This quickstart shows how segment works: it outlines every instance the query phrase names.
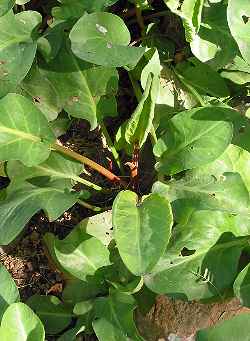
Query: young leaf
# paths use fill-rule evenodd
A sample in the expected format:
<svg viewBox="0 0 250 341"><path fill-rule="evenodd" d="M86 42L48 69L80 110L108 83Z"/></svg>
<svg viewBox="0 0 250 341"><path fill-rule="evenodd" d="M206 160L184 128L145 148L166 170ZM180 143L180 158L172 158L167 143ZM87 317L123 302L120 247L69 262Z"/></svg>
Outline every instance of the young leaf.
<svg viewBox="0 0 250 341"><path fill-rule="evenodd" d="M1 340L6 341L14 340L23 341L45 341L45 333L44 328L40 320L30 308L26 305L22 303L13 303L8 307L3 316L1 324L1 330L0 332L1 336Z"/></svg>
<svg viewBox="0 0 250 341"><path fill-rule="evenodd" d="M59 188L53 187L36 187L29 184L23 184L22 186L16 189L14 188L9 194L5 200L0 202L0 214L1 218L0 225L0 245L6 245L13 241L22 230L27 222L28 222L35 213L42 209L45 211L51 221L56 219L66 210L75 204L79 195L73 193L67 192Z"/></svg>
<svg viewBox="0 0 250 341"><path fill-rule="evenodd" d="M166 253L160 260L150 274L144 276L144 282L149 289L159 294L179 295L190 300L194 300L205 299L220 295L222 291L231 286L234 279L237 273L239 259L242 251L249 242L249 237L243 237L235 238L232 233L224 233L214 246L203 247L193 251L191 255L180 255L177 253L174 255ZM183 243L183 248L185 247L185 243Z"/></svg>
<svg viewBox="0 0 250 341"><path fill-rule="evenodd" d="M196 335L196 341L216 341L220 340L235 341L235 340L248 341L250 332L250 313L242 313L228 320L222 322L214 326L207 329L199 330Z"/></svg>
<svg viewBox="0 0 250 341"><path fill-rule="evenodd" d="M96 128L98 121L98 114L97 106L100 100L101 96L111 96L116 95L118 83L118 76L117 71L113 68L101 67L93 66L77 58L72 52L65 42L61 48L56 58L49 63L41 61L38 65L34 65L31 71L21 85L22 89L36 100L38 106L49 120L55 119L58 113L63 109L71 116L87 120L90 124L92 129Z"/></svg>
<svg viewBox="0 0 250 341"><path fill-rule="evenodd" d="M89 276L94 276L98 269L110 265L109 256L109 251L99 240L94 237L89 236L89 235L82 231L77 231L77 232L73 230L64 240L55 240L55 252L57 259L62 267L71 274L77 278L86 281Z"/></svg>
<svg viewBox="0 0 250 341"><path fill-rule="evenodd" d="M125 24L121 18L113 14L102 12L104 13L98 12L100 13L86 14L81 18L80 18L71 31L70 36L72 50L75 54L75 55L84 60L95 64L110 67L117 67L126 66L132 68L134 67L142 56L145 50L144 48L127 46L130 42L130 34Z"/></svg>
<svg viewBox="0 0 250 341"><path fill-rule="evenodd" d="M15 0L2 0L0 6L0 17L7 13L14 5L15 4Z"/></svg>
<svg viewBox="0 0 250 341"><path fill-rule="evenodd" d="M0 265L0 276L1 280L0 285L0 321L1 321L3 314L10 304L17 302L20 300L19 292L17 287L14 281L9 273L3 265Z"/></svg>
<svg viewBox="0 0 250 341"><path fill-rule="evenodd" d="M228 110L220 107L202 107L179 113L169 120L166 124L166 132L158 141L154 148L154 154L161 159L156 165L156 169L162 173L172 175L184 170L200 166L211 162L220 156L224 152L231 142L233 132L233 128L231 122L222 121L220 112Z"/></svg>
<svg viewBox="0 0 250 341"><path fill-rule="evenodd" d="M157 99L159 82L159 78L154 76L153 74L149 74L148 77L144 93L136 109L129 120L128 120L125 132L125 138L128 143L132 145L138 145L140 149L145 142L152 127L152 123L154 118L154 111L156 99Z"/></svg>
<svg viewBox="0 0 250 341"><path fill-rule="evenodd" d="M113 205L113 215L114 235L120 255L124 263L131 272L136 275L140 275L150 271L165 251L169 239L173 221L171 209L168 200L157 194L152 194L146 197L138 204L138 199L136 193L129 191L122 191L117 196Z"/></svg>
<svg viewBox="0 0 250 341"><path fill-rule="evenodd" d="M137 332L135 324L133 320L133 312L136 306L134 298L130 295L124 294L117 291L111 291L109 297L105 297L97 298L95 302L95 314L96 318L93 322L93 327L96 335L99 341L118 341L116 340L125 341L131 339L134 341L143 341L143 338Z"/></svg>
<svg viewBox="0 0 250 341"><path fill-rule="evenodd" d="M228 25L226 17L227 5L222 2L216 3L209 2L209 5L204 8L202 19L202 23L199 31L196 35L194 39L191 43L191 48L193 53L200 61L205 62L209 65L214 69L217 70L226 65L236 56L238 52L238 48L236 43L232 36L230 31Z"/></svg>
<svg viewBox="0 0 250 341"><path fill-rule="evenodd" d="M250 286L250 264L248 264L238 275L234 283L234 287L233 285L235 296L238 297L240 299L241 305L248 307L250 307L250 290L249 292Z"/></svg>
<svg viewBox="0 0 250 341"><path fill-rule="evenodd" d="M59 333L65 329L70 323L72 319L72 313L71 309L62 303L57 297L53 296L46 296L34 295L29 298L26 303L37 315L41 320L44 325L45 330L47 334L51 334L54 335Z"/></svg>
<svg viewBox="0 0 250 341"><path fill-rule="evenodd" d="M35 32L42 19L41 15L37 12L27 11L14 15L12 11L1 17L0 18L0 98L4 96L9 92L15 91L16 87L27 74L33 62L35 56L37 45Z"/></svg>
<svg viewBox="0 0 250 341"><path fill-rule="evenodd" d="M241 53L244 59L250 64L250 24L249 20L250 14L250 3L244 0L239 0L235 1L233 0L229 0L227 10L227 18L230 30L233 36L237 43Z"/></svg>
<svg viewBox="0 0 250 341"><path fill-rule="evenodd" d="M0 100L0 110L2 114L0 120L0 139L1 143L0 150L0 160L19 160L28 166L32 166L41 163L49 157L50 151L49 144L54 142L55 138L53 133L49 127L47 121L41 112L37 109L35 105L27 99L17 94L9 94Z"/></svg>

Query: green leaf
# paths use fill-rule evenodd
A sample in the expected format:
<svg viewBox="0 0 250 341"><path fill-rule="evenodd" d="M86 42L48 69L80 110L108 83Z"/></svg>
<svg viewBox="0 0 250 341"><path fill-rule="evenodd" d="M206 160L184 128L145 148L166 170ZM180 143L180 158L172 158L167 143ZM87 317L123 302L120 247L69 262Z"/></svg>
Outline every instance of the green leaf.
<svg viewBox="0 0 250 341"><path fill-rule="evenodd" d="M99 12L101 13L86 14L81 18L80 18L71 31L70 36L72 51L80 58L91 63L109 67L115 67L126 66L132 68L134 67L142 56L145 50L144 48L134 47L127 46L130 42L130 34L125 24L121 18L113 14Z"/></svg>
<svg viewBox="0 0 250 341"><path fill-rule="evenodd" d="M184 29L185 27L185 33L186 39L188 42L192 42L195 36L195 35L199 30L201 22L201 17L203 6L204 0L184 0L181 5L181 0L164 0L166 4L170 9L172 12L178 15L182 18ZM181 9L178 8L181 6Z"/></svg>
<svg viewBox="0 0 250 341"><path fill-rule="evenodd" d="M47 182L53 182L57 180L61 180L61 187L70 189L78 182L83 184L84 180L78 176L85 171L83 166L79 163L75 161L67 159L66 157L56 152L51 152L50 156L45 162L35 166L31 167L26 167L21 163L17 161L9 161L7 165L7 174L11 180L19 183L29 179L41 177L45 177Z"/></svg>
<svg viewBox="0 0 250 341"><path fill-rule="evenodd" d="M60 20L64 20L77 19L82 16L85 12L85 11L90 12L97 12L105 10L105 8L112 5L118 1L119 0L59 0L62 6L58 7L54 7L52 10L52 16Z"/></svg>
<svg viewBox="0 0 250 341"><path fill-rule="evenodd" d="M187 208L191 213L194 209L217 210L226 211L233 214L244 214L248 213L249 199L249 193L241 177L238 173L224 173L217 179L213 174L195 175L191 174L177 181L169 181L167 196L171 202L172 201L174 211L177 216L176 219L181 219L181 216L187 217Z"/></svg>
<svg viewBox="0 0 250 341"><path fill-rule="evenodd" d="M177 64L177 71L184 77L188 84L192 85L196 89L202 94L217 97L225 97L229 96L229 91L227 86L223 78L208 65L201 62L195 58L189 58L188 61L181 63Z"/></svg>
<svg viewBox="0 0 250 341"><path fill-rule="evenodd" d="M240 339L242 341L248 341L250 332L250 313L242 313L228 320L222 322L212 327L198 331L196 335L196 341L216 341L220 340L235 341Z"/></svg>
<svg viewBox="0 0 250 341"><path fill-rule="evenodd" d="M232 0L228 0L227 17L229 27L232 34L237 43L241 53L244 59L250 64L250 24L249 20L250 14L250 4L244 0L240 0L236 1Z"/></svg>
<svg viewBox="0 0 250 341"><path fill-rule="evenodd" d="M108 246L113 238L113 233L112 228L113 230L112 221L112 212L111 210L98 214L94 215L94 216L83 219L77 226L74 231L80 235L82 235L82 233L87 233L87 234L96 238L101 241L103 245Z"/></svg>
<svg viewBox="0 0 250 341"><path fill-rule="evenodd" d="M64 269L77 278L86 281L89 276L94 276L98 269L100 269L106 266L110 265L109 256L109 252L107 248L97 238L89 236L87 233L79 229L75 229L63 240L55 240L55 253L58 260L60 264Z"/></svg>
<svg viewBox="0 0 250 341"><path fill-rule="evenodd" d="M190 300L206 299L216 296L221 296L221 292L231 286L238 271L238 264L241 253L249 241L249 237L243 237L235 238L232 233L224 233L213 247L210 246L198 248L189 255L174 255L166 253L160 260L150 274L144 276L144 282L149 289L159 294L177 295ZM183 242L183 247L185 247L186 242Z"/></svg>
<svg viewBox="0 0 250 341"><path fill-rule="evenodd" d="M241 305L248 307L250 307L250 296L249 292L250 286L250 264L248 264L238 275L234 283L234 287L233 285L235 296L238 297L240 299Z"/></svg>
<svg viewBox="0 0 250 341"><path fill-rule="evenodd" d="M95 311L96 317L93 323L93 327L96 335L99 341L126 341L130 339L137 341L141 341L144 339L139 336L135 324L133 320L133 312L136 306L134 298L132 296L121 293L117 291L111 291L110 296L106 298L106 297L97 298L95 302Z"/></svg>
<svg viewBox="0 0 250 341"><path fill-rule="evenodd" d="M85 329L84 321L81 320L83 319L78 319L74 328L70 329L60 336L57 340L58 341L74 341L76 340L76 336L80 333L84 331Z"/></svg>
<svg viewBox="0 0 250 341"><path fill-rule="evenodd" d="M14 5L15 4L15 0L2 0L0 6L0 17L7 13Z"/></svg>
<svg viewBox="0 0 250 341"><path fill-rule="evenodd" d="M191 43L191 48L193 53L200 61L205 62L213 68L217 70L226 65L238 54L238 48L236 43L232 36L230 31L228 25L226 17L227 5L221 2L219 3L213 3L209 2L209 6L204 7L201 26L199 31L196 35L194 39Z"/></svg>
<svg viewBox="0 0 250 341"><path fill-rule="evenodd" d="M116 243L121 257L124 263L131 272L136 275L140 275L150 271L164 252L168 242L173 221L171 209L168 200L157 194L152 194L144 198L141 203L138 203L138 197L134 192L128 191L122 191L117 196L113 205L113 223Z"/></svg>
<svg viewBox="0 0 250 341"><path fill-rule="evenodd" d="M231 142L233 132L233 128L231 122L222 121L219 113L228 110L220 107L202 107L179 113L166 122L166 132L158 141L154 148L154 154L161 159L156 165L156 168L159 172L172 175L184 170L200 166L211 162L220 156L225 150Z"/></svg>
<svg viewBox="0 0 250 341"><path fill-rule="evenodd" d="M49 296L39 295L33 295L27 300L27 304L37 315L41 320L44 325L45 330L46 334L50 334L54 335L59 333L65 329L70 323L72 319L72 314L71 309L63 304L57 297L48 295Z"/></svg>
<svg viewBox="0 0 250 341"><path fill-rule="evenodd" d="M0 265L0 276L1 280L0 285L0 321L1 321L3 314L10 304L17 302L20 300L19 292L17 287L14 281L9 273L6 268L2 265Z"/></svg>
<svg viewBox="0 0 250 341"><path fill-rule="evenodd" d="M47 159L50 153L50 149L49 144L54 142L55 138L52 131L48 126L48 122L40 111L27 99L17 94L9 94L0 100L0 110L2 114L0 120L0 139L1 143L0 150L0 160L19 160L29 167L40 163Z"/></svg>
<svg viewBox="0 0 250 341"><path fill-rule="evenodd" d="M44 328L40 320L33 312L28 306L22 303L13 303L6 310L2 319L1 326L1 340L4 341L45 341L45 335Z"/></svg>
<svg viewBox="0 0 250 341"><path fill-rule="evenodd" d="M15 188L10 192L5 200L0 203L0 214L1 218L0 225L0 245L6 245L15 239L34 214L43 209L49 218L50 221L56 220L63 212L74 205L77 200L78 196L77 194L71 193L55 187L36 187L29 184L24 184L19 188Z"/></svg>
<svg viewBox="0 0 250 341"><path fill-rule="evenodd" d="M104 295L107 293L107 289L104 284L100 280L95 277L92 277L87 279L87 281L83 281L78 279L74 279L68 280L62 294L63 300L64 302L68 304L73 305L77 304L79 302L88 300L93 299L97 296Z"/></svg>
<svg viewBox="0 0 250 341"><path fill-rule="evenodd" d="M28 96L32 96L36 100L36 104L49 120L55 119L59 112L63 109L71 116L87 120L90 124L92 129L96 128L100 119L97 106L100 100L101 96L112 96L116 94L118 85L118 72L113 68L93 66L77 58L72 52L69 47L63 44L57 56L49 64L42 61L38 64L33 66L31 71L21 85L23 90Z"/></svg>
<svg viewBox="0 0 250 341"><path fill-rule="evenodd" d="M128 143L132 145L137 145L140 149L146 141L152 127L152 123L154 118L154 114L155 104L158 92L159 78L149 74L146 87L142 97L136 109L127 123L125 133L125 138Z"/></svg>
<svg viewBox="0 0 250 341"><path fill-rule="evenodd" d="M33 62L37 47L37 27L40 23L42 19L40 14L38 12L27 11L14 15L11 11L4 16L0 17L0 98L4 96L9 92L14 92L17 86L27 74Z"/></svg>
<svg viewBox="0 0 250 341"><path fill-rule="evenodd" d="M174 229L167 248L167 254L180 254L184 247L189 250L194 250L212 247L223 233L230 232L238 237L242 236L246 236L250 234L250 224L247 230L240 224L238 224L238 220L234 215L227 212L206 210L195 210L190 216L187 221L176 225Z"/></svg>

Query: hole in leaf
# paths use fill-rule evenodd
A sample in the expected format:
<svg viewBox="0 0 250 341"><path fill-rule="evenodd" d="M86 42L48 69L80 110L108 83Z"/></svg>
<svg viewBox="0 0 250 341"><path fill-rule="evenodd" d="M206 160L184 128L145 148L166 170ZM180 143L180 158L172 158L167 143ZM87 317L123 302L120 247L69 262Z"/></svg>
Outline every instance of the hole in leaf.
<svg viewBox="0 0 250 341"><path fill-rule="evenodd" d="M185 257L185 256L189 256L195 253L197 251L195 250L190 250L184 247L181 251L181 255Z"/></svg>
<svg viewBox="0 0 250 341"><path fill-rule="evenodd" d="M41 98L38 96L34 97L33 98L34 103L40 103L41 102Z"/></svg>
<svg viewBox="0 0 250 341"><path fill-rule="evenodd" d="M250 18L248 16L244 15L242 15L242 19L245 25L246 24L247 24Z"/></svg>

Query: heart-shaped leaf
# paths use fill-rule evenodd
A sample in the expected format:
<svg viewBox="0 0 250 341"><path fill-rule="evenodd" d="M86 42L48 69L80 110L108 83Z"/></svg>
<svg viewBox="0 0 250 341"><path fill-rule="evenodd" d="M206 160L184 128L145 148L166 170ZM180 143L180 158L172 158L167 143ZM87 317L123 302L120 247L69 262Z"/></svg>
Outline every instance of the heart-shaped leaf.
<svg viewBox="0 0 250 341"><path fill-rule="evenodd" d="M45 341L45 333L44 328L40 320L30 308L26 305L22 303L12 303L5 312L2 319L0 332L1 340L6 341L14 340L23 341Z"/></svg>
<svg viewBox="0 0 250 341"><path fill-rule="evenodd" d="M150 271L165 251L169 239L173 221L171 209L168 200L157 194L152 194L144 198L141 203L138 203L138 197L134 192L128 191L122 191L117 196L113 205L113 215L114 235L120 255L124 263L131 272L136 275L140 275Z"/></svg>
<svg viewBox="0 0 250 341"><path fill-rule="evenodd" d="M1 280L0 285L0 321L1 321L3 314L10 304L17 302L20 300L19 292L14 281L9 273L3 265L0 265L0 276Z"/></svg>
<svg viewBox="0 0 250 341"><path fill-rule="evenodd" d="M70 35L72 51L80 58L91 63L109 67L114 67L127 66L133 68L142 56L145 50L144 48L134 47L127 46L130 42L130 34L126 26L121 18L111 13L99 12L100 13L86 14L81 18L80 18L71 31Z"/></svg>
<svg viewBox="0 0 250 341"><path fill-rule="evenodd" d="M19 160L29 167L40 163L47 159L50 153L49 144L55 141L54 135L51 129L49 128L48 123L44 116L31 101L17 94L9 94L0 100L0 109L1 113L0 122L0 160Z"/></svg>

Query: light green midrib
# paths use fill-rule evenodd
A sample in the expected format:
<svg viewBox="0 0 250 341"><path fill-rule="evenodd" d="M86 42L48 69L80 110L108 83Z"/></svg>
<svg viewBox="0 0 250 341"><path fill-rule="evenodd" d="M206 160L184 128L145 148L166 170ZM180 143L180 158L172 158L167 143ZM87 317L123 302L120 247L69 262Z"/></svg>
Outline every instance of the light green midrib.
<svg viewBox="0 0 250 341"><path fill-rule="evenodd" d="M49 175L53 176L53 175L59 178L67 179L75 181L83 184L89 187L95 188L97 190L101 190L101 187L90 182L74 174L70 174L62 173L56 171L49 168L44 167L40 165L34 167L41 170L44 172Z"/></svg>
<svg viewBox="0 0 250 341"><path fill-rule="evenodd" d="M6 127L2 126L0 126L0 133L6 133L23 138L23 139L35 142L41 142L41 138L25 132L11 128Z"/></svg>

